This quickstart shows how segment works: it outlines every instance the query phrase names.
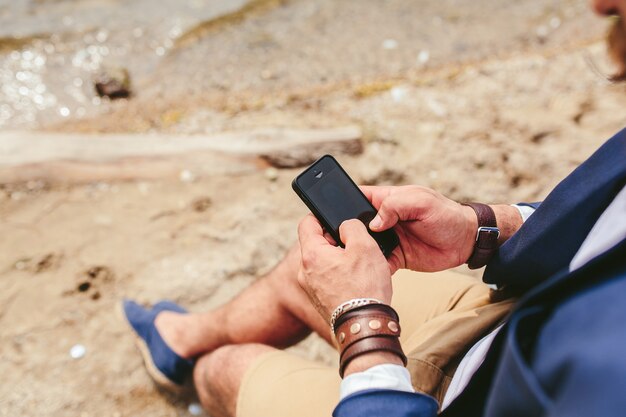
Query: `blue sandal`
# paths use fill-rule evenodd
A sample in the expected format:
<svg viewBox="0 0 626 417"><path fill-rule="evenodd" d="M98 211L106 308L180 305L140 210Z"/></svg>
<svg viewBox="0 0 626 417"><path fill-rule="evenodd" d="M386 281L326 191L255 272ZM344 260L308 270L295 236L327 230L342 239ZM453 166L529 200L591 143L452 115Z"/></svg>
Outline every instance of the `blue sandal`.
<svg viewBox="0 0 626 417"><path fill-rule="evenodd" d="M186 380L192 373L195 361L183 358L174 352L165 342L157 330L154 323L157 315L163 311L171 311L181 313L188 313L185 309L170 301L160 301L150 309L146 309L131 300L124 300L122 304L124 316L136 335L136 342L143 357L146 368L149 374L158 385L171 391L180 392Z"/></svg>

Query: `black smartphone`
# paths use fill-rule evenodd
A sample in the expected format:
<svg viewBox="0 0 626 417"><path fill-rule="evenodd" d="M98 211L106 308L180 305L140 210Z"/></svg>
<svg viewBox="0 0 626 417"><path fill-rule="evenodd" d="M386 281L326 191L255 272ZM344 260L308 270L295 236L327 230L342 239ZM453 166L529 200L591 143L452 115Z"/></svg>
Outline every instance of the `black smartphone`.
<svg viewBox="0 0 626 417"><path fill-rule="evenodd" d="M369 223L375 216L377 211L346 172L331 155L325 155L316 161L293 180L292 187L299 196L328 232L340 246L344 246L340 239L339 232L339 227L343 221L351 219L360 219L366 226L371 236L375 239L384 255L388 257L397 246L399 242L398 236L393 229L380 232L372 232L369 228Z"/></svg>

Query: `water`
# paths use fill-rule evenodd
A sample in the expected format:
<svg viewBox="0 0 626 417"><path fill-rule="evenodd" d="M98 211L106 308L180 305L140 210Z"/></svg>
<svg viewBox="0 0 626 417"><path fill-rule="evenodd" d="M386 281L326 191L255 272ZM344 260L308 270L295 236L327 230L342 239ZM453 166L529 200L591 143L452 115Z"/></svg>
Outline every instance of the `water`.
<svg viewBox="0 0 626 417"><path fill-rule="evenodd" d="M266 97L324 87L367 84L378 80L403 78L409 73L466 61L500 56L536 48L557 48L563 44L596 37L604 29L599 20L593 17L586 0L522 0L508 3L496 0L131 0L0 0L0 129L31 128L108 113L112 109L130 116L144 111L145 129L151 128L154 115L150 105L158 103L161 109L173 107L180 102L228 103L239 95L254 94L262 106ZM128 106L96 97L93 84L95 76L105 67L125 67L130 74L135 94ZM190 42L177 42L199 25L203 25L219 17L242 9L248 5L263 13L248 13L245 18L229 20L217 30L207 31ZM105 120L106 129L115 128L117 121ZM134 129L135 124L127 123L123 129Z"/></svg>
<svg viewBox="0 0 626 417"><path fill-rule="evenodd" d="M93 78L104 66L124 66L132 74L140 77L151 72L174 45L177 39L199 24L235 11L247 4L247 0L126 0L0 0L0 128L13 127L36 127L44 123L71 117L83 117L93 113L95 108L108 105L94 95Z"/></svg>

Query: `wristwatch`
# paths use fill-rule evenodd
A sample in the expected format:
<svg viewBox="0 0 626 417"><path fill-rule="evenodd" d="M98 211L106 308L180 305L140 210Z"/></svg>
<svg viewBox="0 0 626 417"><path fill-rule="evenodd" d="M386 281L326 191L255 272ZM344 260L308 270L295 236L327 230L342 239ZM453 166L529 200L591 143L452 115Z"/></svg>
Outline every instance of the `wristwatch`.
<svg viewBox="0 0 626 417"><path fill-rule="evenodd" d="M497 223L495 214L492 208L486 204L470 202L461 204L471 207L475 211L478 219L478 226L474 248L472 253L467 262L469 269L477 269L485 266L495 253L498 248L498 240L500 233Z"/></svg>

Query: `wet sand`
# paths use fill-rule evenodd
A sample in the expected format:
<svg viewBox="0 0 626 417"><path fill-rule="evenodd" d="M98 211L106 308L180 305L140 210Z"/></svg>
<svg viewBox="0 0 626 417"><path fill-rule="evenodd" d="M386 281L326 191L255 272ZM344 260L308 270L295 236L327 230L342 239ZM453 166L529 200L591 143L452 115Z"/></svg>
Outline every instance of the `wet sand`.
<svg viewBox="0 0 626 417"><path fill-rule="evenodd" d="M372 184L421 184L435 188L454 199L493 202L537 201L626 122L624 87L609 84L599 72L609 72L601 37L605 25L585 11L585 2L565 3L575 11L570 17L531 1L512 6L486 1L488 16L468 7L453 14L447 3L428 2L421 12L411 2L391 1L383 11L366 2L292 1L205 31L137 80L137 95L130 100L101 104L85 112L84 118L42 117L40 129L61 132L134 132L201 134L259 127L330 127L356 123L364 130L364 152L358 156L337 155L357 182ZM307 211L289 187L299 168L274 171L254 170L168 177L152 180L104 181L89 183L40 180L0 185L0 358L0 373L6 380L0 387L0 416L185 416L194 396L173 397L160 392L149 380L124 323L115 313L115 307L124 296L149 304L167 296L195 312L218 306L269 270L296 238L295 224ZM330 349L314 336L293 350L326 362L334 360ZM438 34L440 50L426 42L412 40L431 37L434 14L442 18L449 32ZM75 361L68 353L75 343L86 346L86 356ZM473 46L459 54L451 46L461 42ZM189 68L203 68L196 77ZM431 22L416 26L420 18ZM4 127L23 128L22 123Z"/></svg>

